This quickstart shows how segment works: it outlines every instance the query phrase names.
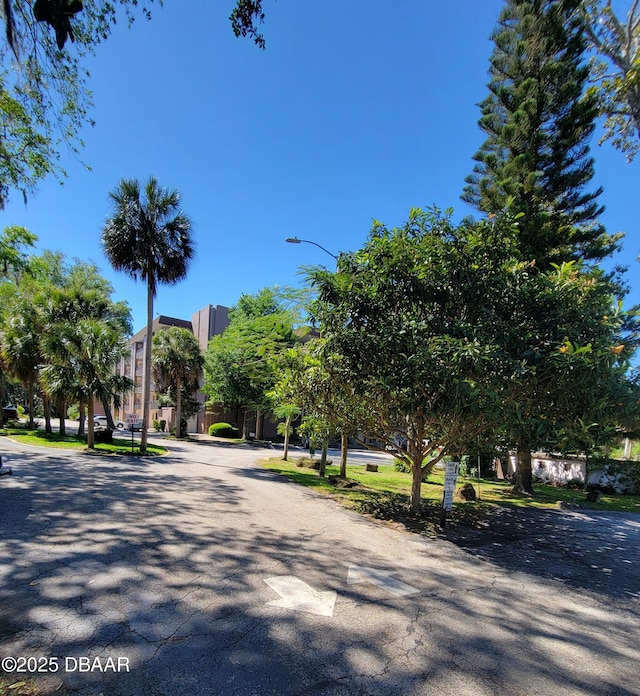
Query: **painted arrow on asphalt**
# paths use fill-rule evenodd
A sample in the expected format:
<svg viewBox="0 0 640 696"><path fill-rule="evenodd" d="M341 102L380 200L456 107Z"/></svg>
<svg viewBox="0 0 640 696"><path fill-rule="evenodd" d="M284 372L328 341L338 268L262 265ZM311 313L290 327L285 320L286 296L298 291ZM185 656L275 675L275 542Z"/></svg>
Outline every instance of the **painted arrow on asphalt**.
<svg viewBox="0 0 640 696"><path fill-rule="evenodd" d="M319 592L298 578L291 576L279 576L263 580L271 589L281 596L281 599L271 601L267 605L302 611L322 616L332 617L337 594L335 591Z"/></svg>
<svg viewBox="0 0 640 696"><path fill-rule="evenodd" d="M385 571L367 567L361 567L354 565L350 565L348 573L347 584L354 584L368 582L374 584L396 596L401 597L417 593L421 590L401 582L392 576L394 572Z"/></svg>

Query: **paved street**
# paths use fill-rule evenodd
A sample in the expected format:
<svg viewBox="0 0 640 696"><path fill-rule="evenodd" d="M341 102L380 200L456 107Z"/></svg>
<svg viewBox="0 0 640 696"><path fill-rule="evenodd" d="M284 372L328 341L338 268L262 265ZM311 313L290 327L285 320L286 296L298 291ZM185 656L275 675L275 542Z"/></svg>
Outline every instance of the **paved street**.
<svg viewBox="0 0 640 696"><path fill-rule="evenodd" d="M198 694L301 696L305 694L424 696L517 694L640 694L640 582L638 578L640 527L633 517L591 521L607 530L595 541L601 552L575 582L568 582L563 570L579 561L552 548L529 549L522 529L520 545L492 536L486 544L472 535L452 541L424 539L366 520L255 465L256 460L273 452L196 443L170 443L171 457L137 460L21 447L1 438L0 445L15 475L0 479L0 658L38 658L41 669L58 669L46 679L53 689L61 682L83 696L152 696ZM572 540L586 522L578 516L551 512L549 534Z"/></svg>

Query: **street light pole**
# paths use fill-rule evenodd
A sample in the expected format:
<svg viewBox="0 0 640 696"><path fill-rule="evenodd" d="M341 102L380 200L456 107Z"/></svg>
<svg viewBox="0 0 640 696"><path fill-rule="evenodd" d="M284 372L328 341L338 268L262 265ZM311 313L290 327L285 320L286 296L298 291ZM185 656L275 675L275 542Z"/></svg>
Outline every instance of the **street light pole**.
<svg viewBox="0 0 640 696"><path fill-rule="evenodd" d="M348 435L345 433L341 433L341 460L340 471L341 475L346 475L346 469L348 445ZM284 241L295 244L307 243L315 246L319 248L338 262L338 257L330 252L324 247L316 242L309 240L300 239L296 237L289 237ZM324 468L326 464L328 441L326 438L323 444L320 468L320 475L324 477Z"/></svg>
<svg viewBox="0 0 640 696"><path fill-rule="evenodd" d="M300 239L296 237L289 237L284 240L288 243L298 244L302 243L306 243L311 244L319 248L326 253L332 257L337 261L338 257L330 252L325 248L316 242L310 240Z"/></svg>

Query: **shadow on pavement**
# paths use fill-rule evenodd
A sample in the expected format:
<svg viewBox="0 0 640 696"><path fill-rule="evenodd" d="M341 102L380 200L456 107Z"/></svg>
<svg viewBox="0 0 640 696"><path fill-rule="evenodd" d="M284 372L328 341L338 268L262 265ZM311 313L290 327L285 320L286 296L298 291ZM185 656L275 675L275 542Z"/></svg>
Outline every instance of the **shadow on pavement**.
<svg viewBox="0 0 640 696"><path fill-rule="evenodd" d="M519 571L549 579L558 580L570 587L613 598L625 600L640 600L640 516L629 513L612 513L593 511L544 510L512 507L498 507L489 517L487 527L479 530L447 530L444 537L472 554L512 571Z"/></svg>
<svg viewBox="0 0 640 696"><path fill-rule="evenodd" d="M579 615L580 633L573 628L579 607L568 601L564 615L545 614L538 598L526 601L506 584L501 592L486 593L481 603L466 586L455 592L461 579L443 563L425 575L414 573L410 580L421 589L420 603L380 595L366 622L358 619L358 606L373 607L370 589L345 583L345 570L353 560L349 545L313 543L299 535L294 518L288 535L256 525L243 509L242 490L213 476L176 473L166 466L160 479L152 461L128 466L123 461L28 457L10 486L0 486L0 571L4 590L0 613L0 656L125 656L131 661L129 674L71 673L64 680L84 696L167 696L179 693L299 696L306 694L464 694L456 684L477 684L476 694L497 693L628 694L619 684L637 677L637 637L629 629L627 616L614 616L599 608ZM352 619L338 624L329 617L291 612L268 604L278 598L264 582L265 567L272 576L295 574L314 586L339 592L336 608ZM581 666L588 660L602 663L602 671L585 671ZM615 663L619 681L612 682L605 667ZM521 518L523 541L531 530Z"/></svg>

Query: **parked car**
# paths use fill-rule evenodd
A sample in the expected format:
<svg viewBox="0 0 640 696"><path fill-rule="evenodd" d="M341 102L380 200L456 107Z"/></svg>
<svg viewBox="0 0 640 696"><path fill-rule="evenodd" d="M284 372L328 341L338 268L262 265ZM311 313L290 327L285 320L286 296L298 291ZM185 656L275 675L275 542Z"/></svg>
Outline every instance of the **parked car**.
<svg viewBox="0 0 640 696"><path fill-rule="evenodd" d="M17 407L13 405L3 407L3 416L5 420L18 420L18 414Z"/></svg>
<svg viewBox="0 0 640 696"><path fill-rule="evenodd" d="M108 424L107 417L103 415L94 415L94 428L103 429L108 429ZM123 430L125 427L125 423L119 420L115 420L114 423L115 427L119 430ZM88 425L88 415L85 419L85 426Z"/></svg>

